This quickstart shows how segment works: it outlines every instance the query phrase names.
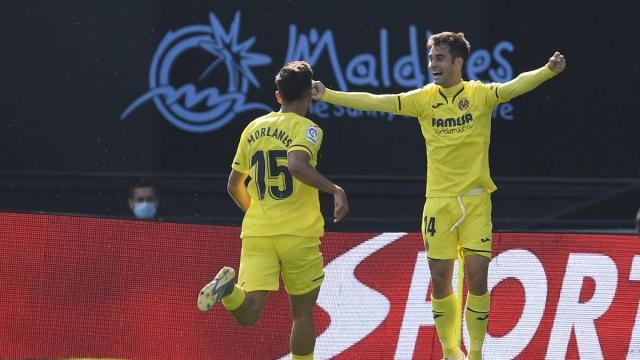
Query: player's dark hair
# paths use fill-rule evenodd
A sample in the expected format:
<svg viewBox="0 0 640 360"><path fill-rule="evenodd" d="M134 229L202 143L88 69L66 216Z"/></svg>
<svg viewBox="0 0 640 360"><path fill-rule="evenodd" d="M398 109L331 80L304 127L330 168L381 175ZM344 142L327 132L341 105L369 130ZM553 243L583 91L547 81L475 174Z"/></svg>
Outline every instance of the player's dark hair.
<svg viewBox="0 0 640 360"><path fill-rule="evenodd" d="M278 73L275 79L275 83L280 94L285 102L293 102L303 97L310 90L313 76L313 72L309 64L304 61L293 61L283 66Z"/></svg>
<svg viewBox="0 0 640 360"><path fill-rule="evenodd" d="M449 32L443 32L436 34L432 35L428 40L427 44L427 48L430 49L434 46L439 46L445 44L449 46L450 52L452 56L452 63L456 58L461 57L465 63L466 62L470 52L470 45L464 36L464 33L460 32L459 33Z"/></svg>
<svg viewBox="0 0 640 360"><path fill-rule="evenodd" d="M155 197L158 198L159 196L159 186L153 179L145 178L140 178L134 183L129 186L129 198L132 199L135 189L140 188L150 187L154 189Z"/></svg>

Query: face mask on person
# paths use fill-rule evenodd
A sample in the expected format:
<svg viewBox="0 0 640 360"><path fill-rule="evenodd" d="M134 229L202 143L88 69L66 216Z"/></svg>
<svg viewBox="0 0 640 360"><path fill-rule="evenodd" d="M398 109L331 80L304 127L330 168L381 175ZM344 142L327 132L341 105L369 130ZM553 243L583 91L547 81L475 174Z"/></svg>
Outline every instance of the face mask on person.
<svg viewBox="0 0 640 360"><path fill-rule="evenodd" d="M149 202L139 202L134 204L133 212L136 218L146 220L153 219L157 211L155 203Z"/></svg>

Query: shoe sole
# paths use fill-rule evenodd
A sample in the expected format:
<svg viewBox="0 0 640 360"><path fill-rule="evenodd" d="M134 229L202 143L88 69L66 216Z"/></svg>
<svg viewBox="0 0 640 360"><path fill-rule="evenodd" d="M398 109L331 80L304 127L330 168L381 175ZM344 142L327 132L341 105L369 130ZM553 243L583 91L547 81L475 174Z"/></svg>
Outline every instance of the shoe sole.
<svg viewBox="0 0 640 360"><path fill-rule="evenodd" d="M200 311L205 312L209 310L222 299L223 291L226 285L233 281L235 277L235 270L229 267L223 267L217 274L213 280L201 289L198 297L197 306Z"/></svg>

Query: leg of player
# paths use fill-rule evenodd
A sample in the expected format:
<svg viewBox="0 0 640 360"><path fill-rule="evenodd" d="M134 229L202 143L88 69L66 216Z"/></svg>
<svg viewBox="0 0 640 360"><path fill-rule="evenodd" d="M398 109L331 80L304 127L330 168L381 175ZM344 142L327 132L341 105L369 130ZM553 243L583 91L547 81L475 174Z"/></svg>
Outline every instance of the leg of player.
<svg viewBox="0 0 640 360"><path fill-rule="evenodd" d="M313 359L313 352L316 342L316 335L313 318L313 309L321 289L319 287L303 295L289 295L289 303L291 306L291 315L293 318L293 325L291 329L291 352L294 360L309 360Z"/></svg>
<svg viewBox="0 0 640 360"><path fill-rule="evenodd" d="M487 289L487 281L490 258L476 254L472 254L465 257L465 273L467 281L468 291L465 316L467 323L467 328L470 338L470 347L468 357L471 360L482 360L482 347L486 333L490 309L490 295Z"/></svg>
<svg viewBox="0 0 640 360"><path fill-rule="evenodd" d="M268 295L268 291L252 291L246 293L245 299L238 308L232 309L227 304L226 298L223 298L223 304L226 308L240 325L246 327L254 326L259 319Z"/></svg>
<svg viewBox="0 0 640 360"><path fill-rule="evenodd" d="M211 282L204 286L200 292L198 298L198 308L202 311L208 311L217 303L222 302L226 310L229 311L239 324L246 327L255 325L259 318L265 302L268 295L268 291L255 291L247 292L241 287L234 282L235 276L235 271L229 267L223 267Z"/></svg>
<svg viewBox="0 0 640 360"><path fill-rule="evenodd" d="M459 312L455 294L453 293L452 280L454 265L454 260L430 260L428 261L432 280L432 297L433 318L436 325L436 329L442 346L445 359L464 359L464 353L458 349L458 345L455 340L455 328Z"/></svg>
<svg viewBox="0 0 640 360"><path fill-rule="evenodd" d="M290 344L293 360L312 360L316 337L315 334L313 310L321 287L319 287L303 295L289 295L289 298L293 322L291 333Z"/></svg>

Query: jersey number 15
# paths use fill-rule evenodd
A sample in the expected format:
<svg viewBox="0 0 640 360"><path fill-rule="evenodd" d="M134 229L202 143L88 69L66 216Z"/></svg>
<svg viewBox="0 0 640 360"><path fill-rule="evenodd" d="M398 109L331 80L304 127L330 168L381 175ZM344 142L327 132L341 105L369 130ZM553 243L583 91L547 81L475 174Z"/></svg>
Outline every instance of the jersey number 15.
<svg viewBox="0 0 640 360"><path fill-rule="evenodd" d="M268 187L269 193L271 197L277 200L282 200L287 198L293 194L293 179L286 165L278 164L278 159L287 159L287 154L286 150L268 150L266 158L264 151L261 150L254 153L251 159L251 167L255 167L255 182L260 200L264 200L265 194L267 190L266 180L268 176L270 183L274 180L283 179L283 184Z"/></svg>

